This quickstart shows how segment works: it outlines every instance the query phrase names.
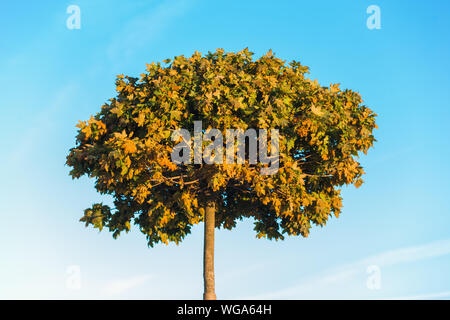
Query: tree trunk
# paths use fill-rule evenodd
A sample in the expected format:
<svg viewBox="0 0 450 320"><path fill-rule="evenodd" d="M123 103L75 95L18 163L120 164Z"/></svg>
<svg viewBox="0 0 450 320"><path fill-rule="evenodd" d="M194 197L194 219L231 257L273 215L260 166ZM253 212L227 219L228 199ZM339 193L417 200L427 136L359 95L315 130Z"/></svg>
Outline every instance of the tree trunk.
<svg viewBox="0 0 450 320"><path fill-rule="evenodd" d="M204 285L204 289L203 300L216 300L215 289L214 262L214 242L215 220L215 201L209 201L206 207L204 221L204 250L203 269Z"/></svg>

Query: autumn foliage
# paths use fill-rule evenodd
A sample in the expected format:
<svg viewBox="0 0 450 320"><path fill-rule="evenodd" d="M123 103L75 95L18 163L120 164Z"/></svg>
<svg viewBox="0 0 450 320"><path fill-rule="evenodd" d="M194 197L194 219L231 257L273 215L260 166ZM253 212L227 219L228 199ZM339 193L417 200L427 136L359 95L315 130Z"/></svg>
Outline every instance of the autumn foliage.
<svg viewBox="0 0 450 320"><path fill-rule="evenodd" d="M307 78L308 68L295 61L288 64L270 52L256 60L252 59L252 53L246 49L236 53L220 51L203 55L197 52L190 57L179 56L161 63L151 63L139 78L119 75L116 81L117 95L104 105L98 113L89 120L79 122L76 146L70 150L66 163L72 168L70 174L75 178L85 175L95 179L95 187L101 193L114 197L114 208L101 204L95 204L85 211L81 220L100 229L107 227L116 238L123 231L129 231L133 222L147 236L148 244L179 242L204 218L206 202L214 200L216 211L215 226L230 229L235 227L237 221L245 217L254 219L257 236L283 240L285 234L307 236L312 225L324 226L329 217L340 213L342 205L339 187L348 184L361 185L364 172L357 159L360 152L365 153L374 143L375 114L363 104L359 93L349 90L341 90L338 85L322 86L316 81ZM177 165L171 161L170 153L177 142L171 139L172 132L180 128L192 129L195 120L201 120L205 128L216 128L222 131L232 128L249 128L278 129L280 136L279 171L272 175L260 175L260 169L263 164L199 164Z"/></svg>

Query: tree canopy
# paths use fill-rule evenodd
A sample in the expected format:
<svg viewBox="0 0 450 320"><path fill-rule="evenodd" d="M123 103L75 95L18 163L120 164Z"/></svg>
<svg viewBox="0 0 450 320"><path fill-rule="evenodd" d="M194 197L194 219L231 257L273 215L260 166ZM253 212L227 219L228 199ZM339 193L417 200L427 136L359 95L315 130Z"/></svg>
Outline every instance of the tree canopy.
<svg viewBox="0 0 450 320"><path fill-rule="evenodd" d="M145 234L150 247L159 242L180 242L191 230L192 226L203 220L207 201L213 199L216 206L216 227L232 229L238 220L246 217L254 219L257 237L272 239L283 239L285 235L308 235L312 225L323 226L331 215L338 217L342 207L340 187L346 184L361 185L364 171L357 159L360 152L366 153L374 142L375 114L365 105L357 91L342 90L335 84L325 87L306 77L310 70L296 61L287 63L270 52L256 60L247 49L234 53L219 49L204 55L196 52L190 57L181 56L150 64L140 78L118 75L116 81L117 96L109 100L96 115L85 121L80 121L75 147L70 150L67 160L73 179L85 175L95 179L95 187L100 193L112 195L114 202L114 208L98 203L85 210L81 221L100 229L107 227L116 238L123 231L129 232L132 222ZM194 164L178 165L171 161L171 151L178 141L172 141L171 134L179 128L192 129L194 121L202 121L204 128L217 128L222 132L231 128L279 129L279 171L271 175L261 175L260 170L264 164L250 164L247 158L244 164Z"/></svg>

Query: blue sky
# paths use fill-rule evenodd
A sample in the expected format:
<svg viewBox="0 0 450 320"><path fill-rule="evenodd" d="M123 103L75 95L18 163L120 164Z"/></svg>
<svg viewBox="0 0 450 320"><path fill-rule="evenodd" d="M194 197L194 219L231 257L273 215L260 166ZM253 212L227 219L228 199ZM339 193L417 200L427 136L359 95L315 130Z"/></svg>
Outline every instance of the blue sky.
<svg viewBox="0 0 450 320"><path fill-rule="evenodd" d="M331 219L325 228L314 228L309 238L291 238L277 242L256 239L251 221L242 221L234 231L216 231L216 292L219 299L249 298L310 299L450 298L450 207L448 199L450 189L448 120L450 107L450 3L444 0L426 1L279 1L126 1L86 0L78 1L3 2L0 6L0 76L2 125L0 129L0 209L1 219L0 298L55 299L200 299L202 292L202 225L197 226L182 244L147 248L145 237L136 230L115 240L106 232L100 233L78 222L84 208L103 199L87 178L72 182L64 163L68 150L75 144L76 121L87 119L115 94L114 79L117 74L138 75L145 70L145 64L183 54L212 51L219 47L231 52L247 47L259 56L272 49L280 59L299 61L311 68L311 77L326 85L334 83L360 92L366 104L378 114L377 144L361 160L367 174L362 188L347 187L343 190L344 208L340 219ZM381 29L369 30L366 25L368 6L373 4L381 8ZM68 30L66 8L73 4L81 8L81 29ZM81 288L67 285L79 274ZM376 275L379 286L369 286ZM81 273L71 274L72 266Z"/></svg>

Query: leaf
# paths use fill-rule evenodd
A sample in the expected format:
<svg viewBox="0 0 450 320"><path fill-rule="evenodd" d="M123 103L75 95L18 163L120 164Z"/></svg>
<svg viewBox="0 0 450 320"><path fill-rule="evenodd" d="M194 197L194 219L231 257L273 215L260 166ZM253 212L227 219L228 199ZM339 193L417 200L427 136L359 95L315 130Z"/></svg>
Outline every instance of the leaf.
<svg viewBox="0 0 450 320"><path fill-rule="evenodd" d="M318 116L320 117L324 115L325 114L320 107L318 107L314 105L312 105L311 108L312 113L313 113Z"/></svg>
<svg viewBox="0 0 450 320"><path fill-rule="evenodd" d="M123 146L122 146L125 153L126 154L131 154L136 152L137 150L137 148L135 144L132 140L126 140L123 144Z"/></svg>

